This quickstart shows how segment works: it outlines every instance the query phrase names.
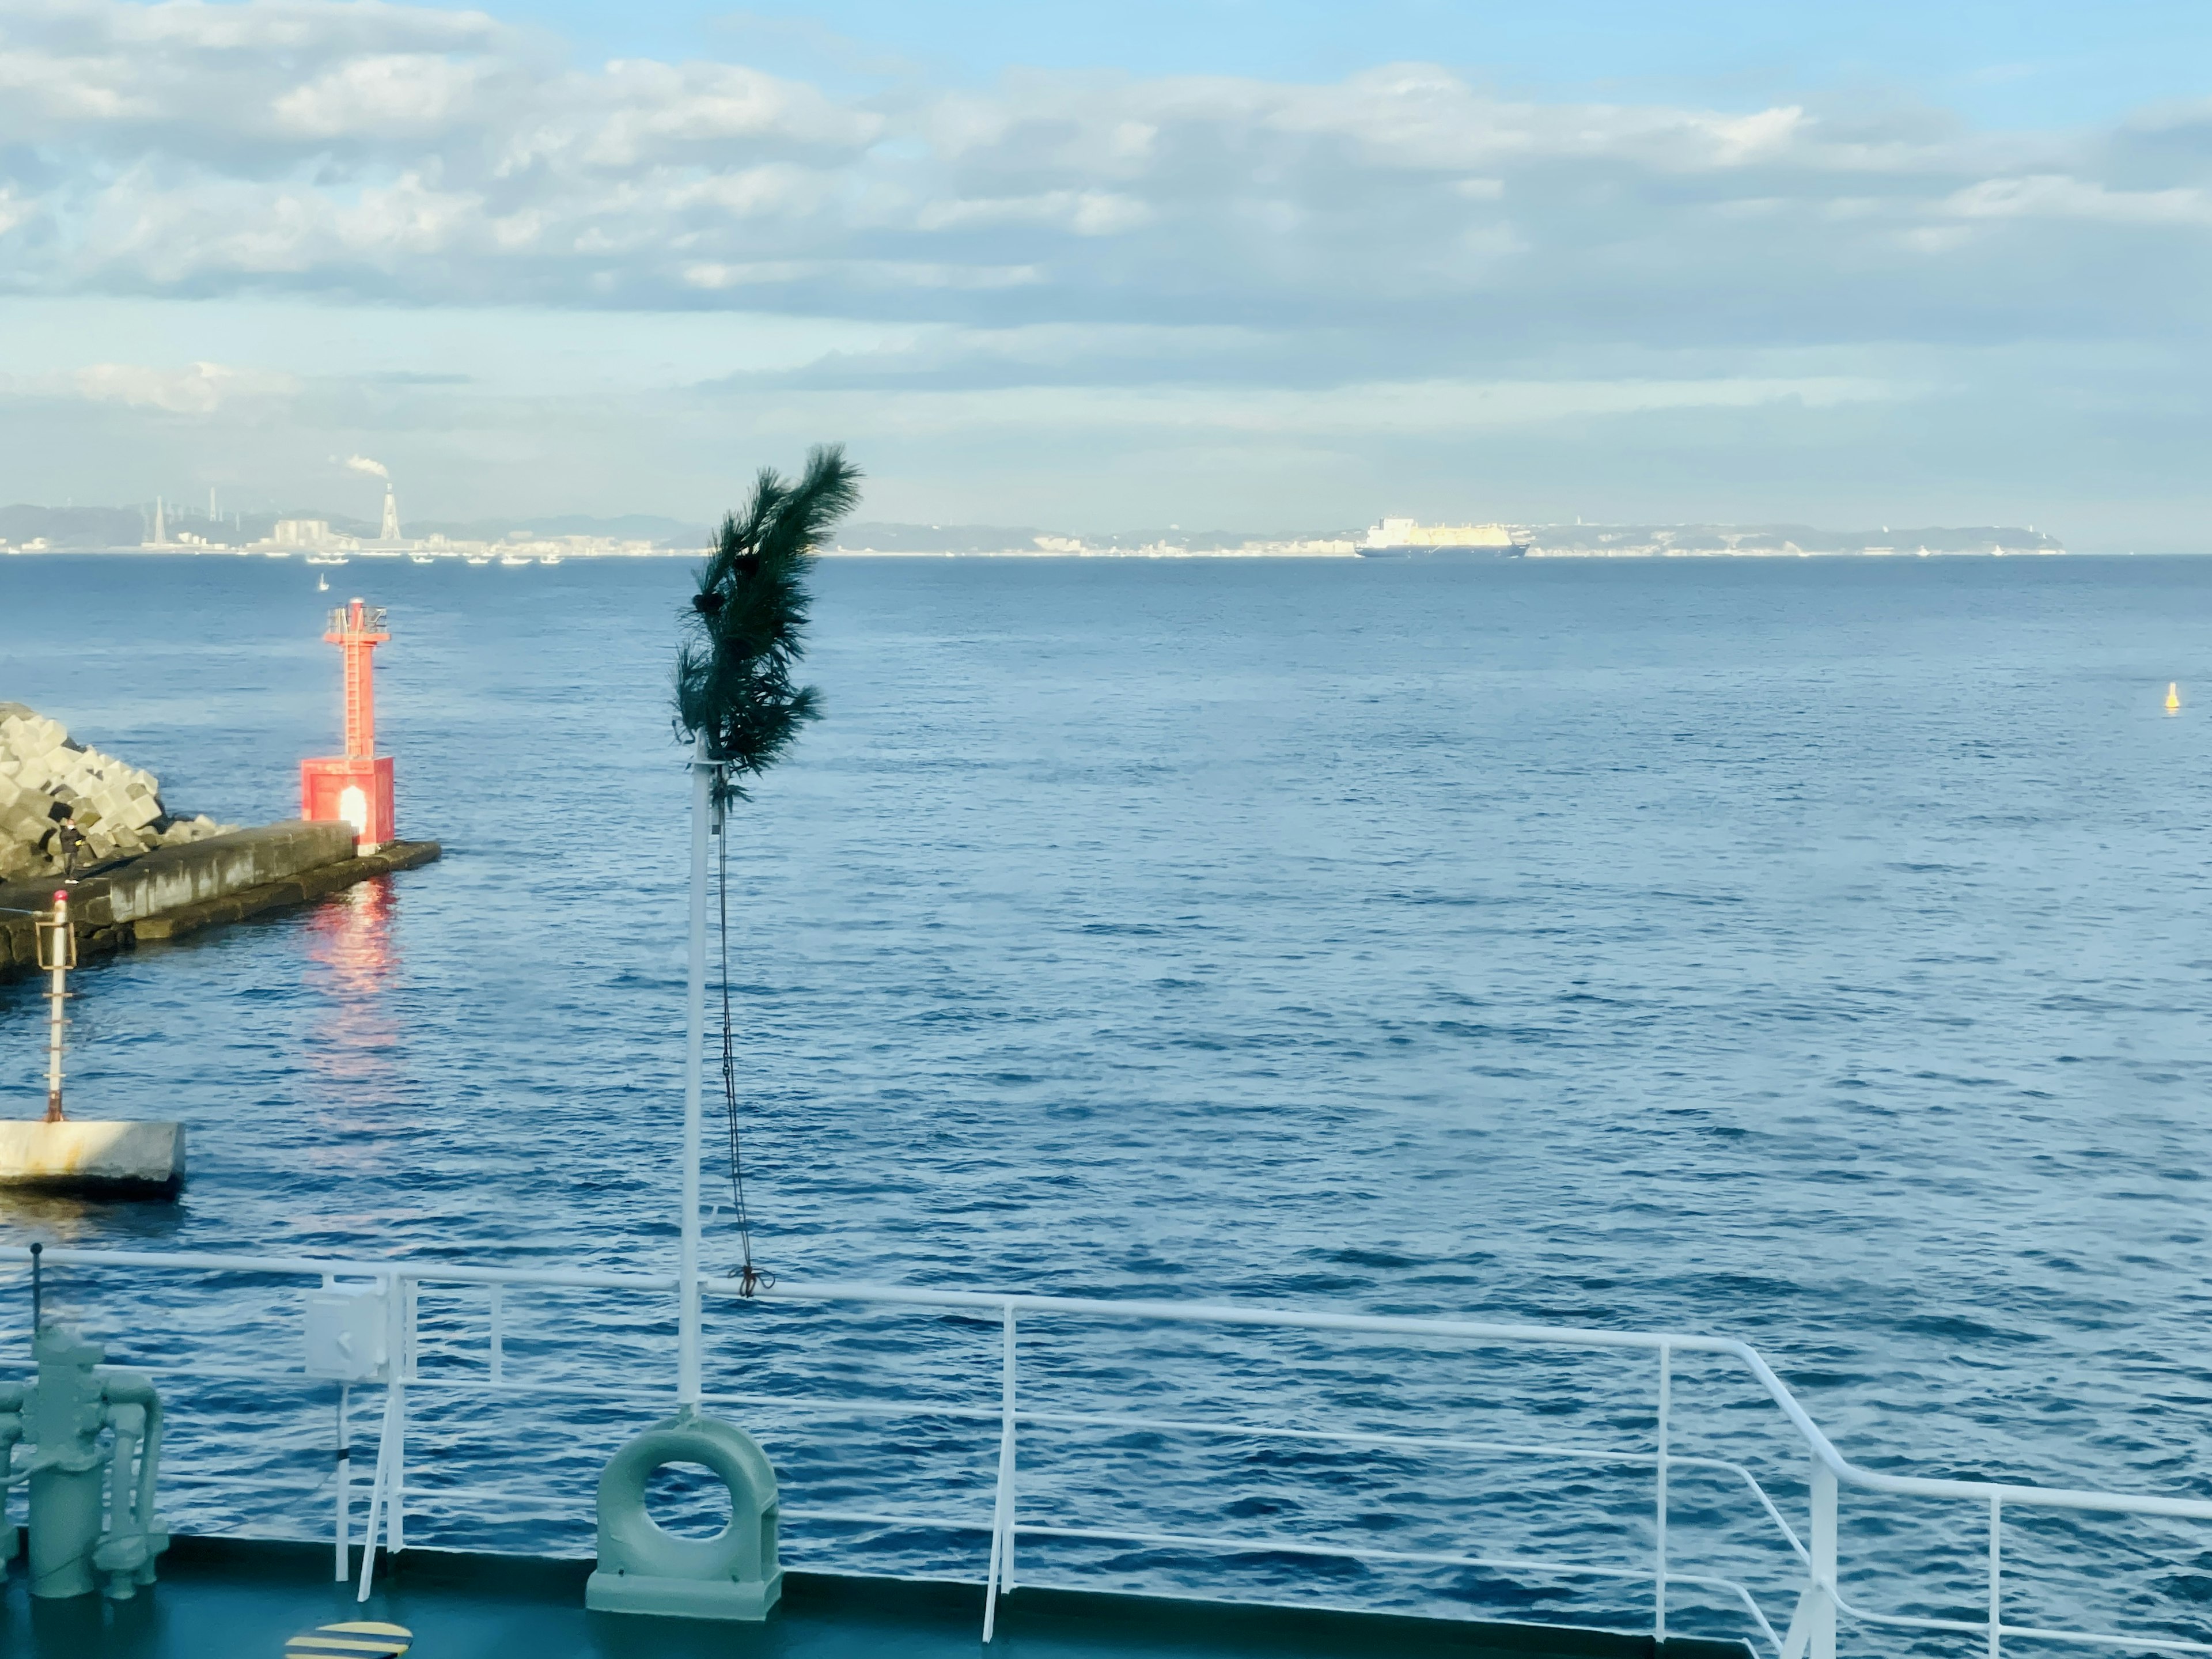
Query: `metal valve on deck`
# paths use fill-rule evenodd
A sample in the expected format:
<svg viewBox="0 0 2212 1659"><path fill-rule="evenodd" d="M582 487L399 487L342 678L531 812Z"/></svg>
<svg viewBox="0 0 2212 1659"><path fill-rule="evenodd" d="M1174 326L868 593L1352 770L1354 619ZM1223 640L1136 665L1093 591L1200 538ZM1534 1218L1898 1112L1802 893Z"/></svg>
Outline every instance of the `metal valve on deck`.
<svg viewBox="0 0 2212 1659"><path fill-rule="evenodd" d="M147 1377L121 1370L94 1375L105 1352L68 1327L39 1323L33 1335L38 1380L30 1385L0 1384L0 1488L28 1483L30 1592L41 1598L79 1597L98 1589L112 1599L126 1599L155 1578L155 1558L168 1547L168 1535L154 1525L161 1424L160 1400ZM0 1524L0 1578L22 1547L21 1528ZM27 1442L30 1456L19 1462L17 1443Z"/></svg>

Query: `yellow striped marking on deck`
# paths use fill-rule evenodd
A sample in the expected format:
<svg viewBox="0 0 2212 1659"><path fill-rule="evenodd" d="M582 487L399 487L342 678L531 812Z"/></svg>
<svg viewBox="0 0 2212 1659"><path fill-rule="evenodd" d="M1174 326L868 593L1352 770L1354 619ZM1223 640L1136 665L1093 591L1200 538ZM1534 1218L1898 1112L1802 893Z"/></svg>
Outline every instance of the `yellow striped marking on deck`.
<svg viewBox="0 0 2212 1659"><path fill-rule="evenodd" d="M404 1626L380 1622L357 1621L329 1625L290 1638L284 1649L285 1659L396 1659L410 1651L413 1633Z"/></svg>

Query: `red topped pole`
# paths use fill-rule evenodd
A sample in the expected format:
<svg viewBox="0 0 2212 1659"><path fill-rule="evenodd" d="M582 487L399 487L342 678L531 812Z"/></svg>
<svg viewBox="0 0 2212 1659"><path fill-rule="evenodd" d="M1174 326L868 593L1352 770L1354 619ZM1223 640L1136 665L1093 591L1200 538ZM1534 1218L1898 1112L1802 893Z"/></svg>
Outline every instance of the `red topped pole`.
<svg viewBox="0 0 2212 1659"><path fill-rule="evenodd" d="M381 626L385 613L380 608L371 613L358 597L331 612L324 641L340 646L343 672L345 757L368 760L374 756L374 725L372 651L375 646L388 641L391 636Z"/></svg>
<svg viewBox="0 0 2212 1659"><path fill-rule="evenodd" d="M341 651L343 694L343 755L301 762L301 815L308 820L343 820L353 827L360 851L373 851L395 838L392 757L375 756L373 648L389 641L385 611L357 598L331 611L324 638Z"/></svg>

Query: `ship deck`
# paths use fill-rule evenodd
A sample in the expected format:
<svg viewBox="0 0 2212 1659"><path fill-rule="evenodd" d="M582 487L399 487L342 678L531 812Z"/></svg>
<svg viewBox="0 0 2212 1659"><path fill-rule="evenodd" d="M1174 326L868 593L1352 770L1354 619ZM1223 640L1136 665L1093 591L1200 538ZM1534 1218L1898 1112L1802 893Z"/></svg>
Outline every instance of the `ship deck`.
<svg viewBox="0 0 2212 1659"><path fill-rule="evenodd" d="M750 1626L586 1613L582 1601L590 1563L408 1550L364 1606L332 1579L329 1547L181 1537L161 1562L161 1582L127 1602L33 1601L18 1571L0 1597L0 1650L15 1659L278 1659L289 1638L326 1623L368 1618L402 1624L413 1632L418 1659L973 1659L980 1649L981 1587L788 1572L782 1602L764 1625ZM1300 1659L1365 1659L1375 1654L1458 1659L1572 1656L1578 1659L1747 1659L1740 1643L1678 1638L1659 1649L1650 1638L1542 1626L1261 1607L1024 1587L1003 1601L991 1653L1015 1659L1116 1659L1133 1654L1193 1659L1261 1653Z"/></svg>

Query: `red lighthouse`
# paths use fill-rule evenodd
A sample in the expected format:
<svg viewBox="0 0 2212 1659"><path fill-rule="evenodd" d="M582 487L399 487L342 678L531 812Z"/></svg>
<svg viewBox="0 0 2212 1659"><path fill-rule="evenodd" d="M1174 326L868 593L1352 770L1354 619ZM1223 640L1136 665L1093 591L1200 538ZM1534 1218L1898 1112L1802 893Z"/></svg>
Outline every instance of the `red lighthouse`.
<svg viewBox="0 0 2212 1659"><path fill-rule="evenodd" d="M331 611L324 640L339 646L343 662L344 699L344 754L301 762L301 817L311 821L343 820L354 827L360 852L372 852L395 839L392 758L375 756L372 651L389 640L384 608L368 608L359 598Z"/></svg>

